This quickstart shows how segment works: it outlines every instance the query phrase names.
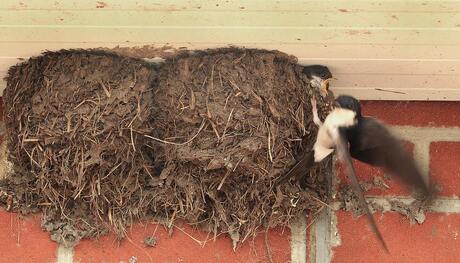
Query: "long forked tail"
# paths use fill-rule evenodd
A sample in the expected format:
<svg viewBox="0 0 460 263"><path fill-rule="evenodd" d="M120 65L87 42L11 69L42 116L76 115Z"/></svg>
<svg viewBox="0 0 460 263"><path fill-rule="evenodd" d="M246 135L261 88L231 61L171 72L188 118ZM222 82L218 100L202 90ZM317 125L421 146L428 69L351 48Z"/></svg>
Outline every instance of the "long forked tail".
<svg viewBox="0 0 460 263"><path fill-rule="evenodd" d="M377 225L373 216L370 211L367 203L364 197L363 191L357 179L351 157L349 153L348 148L343 136L339 135L336 144L339 157L345 165L346 173L350 180L353 188L358 197L360 204L364 210L371 228L374 233L384 249L389 254L389 250L383 237Z"/></svg>
<svg viewBox="0 0 460 263"><path fill-rule="evenodd" d="M306 152L302 157L300 161L295 164L287 173L277 178L276 182L274 183L274 187L280 185L288 180L290 179L288 178L294 177L298 178L298 177L306 172L313 166L314 162L314 151L309 151L311 152Z"/></svg>

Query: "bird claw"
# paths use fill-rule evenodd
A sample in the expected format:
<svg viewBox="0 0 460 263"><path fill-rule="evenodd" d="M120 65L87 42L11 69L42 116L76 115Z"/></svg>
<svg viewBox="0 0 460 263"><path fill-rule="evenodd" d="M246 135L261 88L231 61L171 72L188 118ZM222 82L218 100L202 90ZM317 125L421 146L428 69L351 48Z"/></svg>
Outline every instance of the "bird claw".
<svg viewBox="0 0 460 263"><path fill-rule="evenodd" d="M313 96L310 101L312 106L312 109L313 121L318 127L322 125L322 123L320 119L319 118L318 114L317 103L315 97Z"/></svg>

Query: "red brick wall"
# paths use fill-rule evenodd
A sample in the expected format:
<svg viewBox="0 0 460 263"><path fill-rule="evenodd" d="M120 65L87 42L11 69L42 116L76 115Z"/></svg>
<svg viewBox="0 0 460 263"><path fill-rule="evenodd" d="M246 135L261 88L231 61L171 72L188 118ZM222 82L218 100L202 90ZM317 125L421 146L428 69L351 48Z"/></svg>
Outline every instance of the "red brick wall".
<svg viewBox="0 0 460 263"><path fill-rule="evenodd" d="M41 230L38 217L22 218L16 214L0 211L0 236L1 262L71 262L72 258L78 262L127 262L135 257L140 262L269 262L267 255L267 242L273 257L273 262L321 262L456 262L460 254L460 182L460 124L460 102L386 102L368 101L363 103L365 114L379 118L388 124L407 141L408 148L412 150L424 169L430 171L430 178L435 180L442 187L441 196L422 225L410 225L407 219L394 212L377 213L375 216L391 251L390 255L384 253L367 225L365 218L354 218L349 212L339 211L323 215L312 221L301 220L291 229L277 229L269 231L266 239L263 231L253 240L248 242L234 253L230 239L220 236L214 242L212 237L184 225L178 225L171 237L162 226L151 224L138 224L130 229L128 238L119 244L111 234L96 241L84 241L72 250L63 249L49 239L49 235ZM408 190L396 181L389 181L389 190L373 190L366 193L379 199L391 196L402 199L409 196ZM381 171L356 162L359 176L364 180L370 180L373 175L383 175ZM145 237L154 235L158 243L154 248L144 246L143 241Z"/></svg>

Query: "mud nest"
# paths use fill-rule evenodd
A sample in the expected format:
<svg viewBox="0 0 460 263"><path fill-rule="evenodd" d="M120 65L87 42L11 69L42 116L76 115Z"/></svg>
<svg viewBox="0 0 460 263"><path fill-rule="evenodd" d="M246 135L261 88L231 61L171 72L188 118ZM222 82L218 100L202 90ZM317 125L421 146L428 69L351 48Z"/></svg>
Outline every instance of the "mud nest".
<svg viewBox="0 0 460 263"><path fill-rule="evenodd" d="M63 51L55 53L50 52L11 68L7 79L8 83L4 95L6 115L5 120L10 160L13 164L14 174L13 179L19 177L29 182L16 187L28 187L22 191L14 195L22 208L40 207L44 214L44 227L48 230L52 231L56 240L70 244L84 236L97 234L105 228L98 227L109 224L119 235L123 235L124 226L145 212L147 205L142 197L142 186L148 183L144 174L153 156L148 149L143 149L144 138L138 133L149 132L152 100L152 89L151 84L155 78L155 71L140 60L124 58L113 54L81 51Z"/></svg>
<svg viewBox="0 0 460 263"><path fill-rule="evenodd" d="M140 219L152 218L171 227L181 219L215 234L228 233L235 242L243 241L268 227L286 225L294 217L306 212L311 215L317 212L327 200L327 177L331 169L330 160L315 166L299 181L294 180L278 187L273 187L276 178L289 170L305 149L311 149L317 129L312 121L310 99L314 95L323 111L327 111L330 99L320 100L317 90L310 88L308 79L295 59L281 52L230 48L182 53L167 59L161 66L149 64L140 59L125 57L107 52L73 50L46 53L11 68L8 73L6 89L4 93L5 117L8 159L12 164L12 170L0 185L0 201L9 209L24 212L43 211L43 227L52 233L53 239L70 246L83 237L96 236L110 229L123 238L127 226Z"/></svg>

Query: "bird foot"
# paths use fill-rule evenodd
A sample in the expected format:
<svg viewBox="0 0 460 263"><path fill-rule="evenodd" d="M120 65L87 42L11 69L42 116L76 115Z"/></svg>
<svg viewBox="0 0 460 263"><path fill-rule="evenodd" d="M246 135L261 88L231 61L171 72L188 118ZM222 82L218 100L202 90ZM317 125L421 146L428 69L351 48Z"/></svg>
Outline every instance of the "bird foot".
<svg viewBox="0 0 460 263"><path fill-rule="evenodd" d="M322 125L322 121L319 119L318 112L317 103L315 98L313 96L310 101L311 101L312 109L313 121L318 127Z"/></svg>

